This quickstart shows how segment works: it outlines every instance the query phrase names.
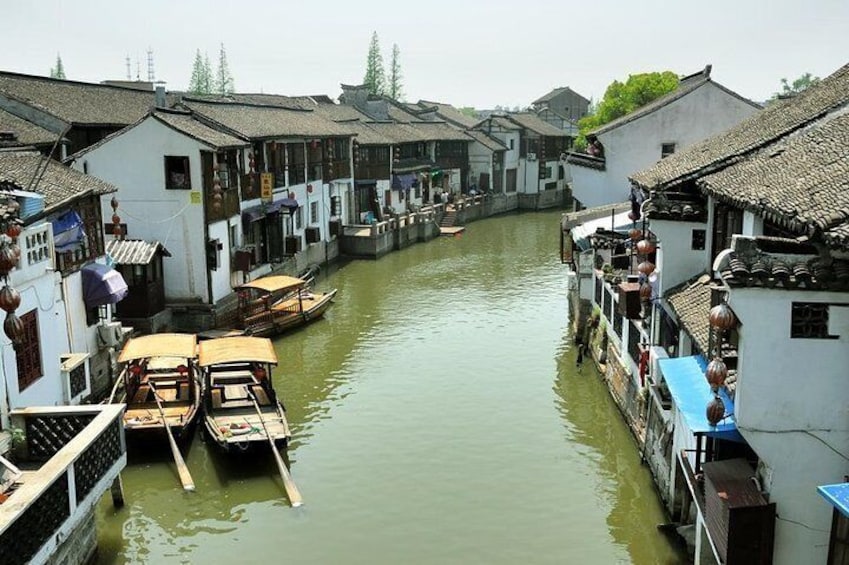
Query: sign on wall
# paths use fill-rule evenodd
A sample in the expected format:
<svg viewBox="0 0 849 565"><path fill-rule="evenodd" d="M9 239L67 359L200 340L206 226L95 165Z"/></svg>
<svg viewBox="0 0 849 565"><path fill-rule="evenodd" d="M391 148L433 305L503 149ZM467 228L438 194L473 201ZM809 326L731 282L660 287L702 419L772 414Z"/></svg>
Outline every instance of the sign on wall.
<svg viewBox="0 0 849 565"><path fill-rule="evenodd" d="M274 177L273 173L261 173L260 177L261 185L261 199L267 201L271 201L273 197L273 181Z"/></svg>

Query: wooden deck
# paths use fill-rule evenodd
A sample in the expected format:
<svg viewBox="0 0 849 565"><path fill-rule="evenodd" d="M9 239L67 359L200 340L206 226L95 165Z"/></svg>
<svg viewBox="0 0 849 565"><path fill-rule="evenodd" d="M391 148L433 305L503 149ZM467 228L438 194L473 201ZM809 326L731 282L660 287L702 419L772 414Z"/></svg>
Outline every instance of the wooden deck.
<svg viewBox="0 0 849 565"><path fill-rule="evenodd" d="M451 227L440 227L440 235L447 236L455 236L465 231L465 226L453 226Z"/></svg>

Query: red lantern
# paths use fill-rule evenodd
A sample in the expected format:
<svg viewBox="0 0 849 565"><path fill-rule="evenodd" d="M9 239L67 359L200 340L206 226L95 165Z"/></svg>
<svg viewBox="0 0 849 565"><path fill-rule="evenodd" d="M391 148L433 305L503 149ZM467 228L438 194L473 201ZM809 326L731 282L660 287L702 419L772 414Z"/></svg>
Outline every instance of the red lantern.
<svg viewBox="0 0 849 565"><path fill-rule="evenodd" d="M139 364L134 364L129 366L129 372L135 376L139 376L142 372L142 368Z"/></svg>
<svg viewBox="0 0 849 565"><path fill-rule="evenodd" d="M188 372L188 367L182 364L177 366L177 371L181 376L185 376Z"/></svg>
<svg viewBox="0 0 849 565"><path fill-rule="evenodd" d="M121 222L121 218L117 214L113 214L112 217L112 223L114 224L118 224Z"/></svg>
<svg viewBox="0 0 849 565"><path fill-rule="evenodd" d="M19 307L21 300L19 292L15 289L7 285L0 289L0 308L1 308L8 313L12 313Z"/></svg>
<svg viewBox="0 0 849 565"><path fill-rule="evenodd" d="M7 273L15 267L18 262L18 258L9 244L0 248L0 273Z"/></svg>
<svg viewBox="0 0 849 565"><path fill-rule="evenodd" d="M641 239L637 244L637 253L641 255L648 255L652 253L656 250L656 244L652 241L648 239Z"/></svg>
<svg viewBox="0 0 849 565"><path fill-rule="evenodd" d="M642 301L647 301L651 300L652 294L652 289L651 285L647 282L643 282L640 287L639 293Z"/></svg>
<svg viewBox="0 0 849 565"><path fill-rule="evenodd" d="M262 367L258 367L254 369L253 373L257 380L261 381L265 379L267 375L266 369Z"/></svg>
<svg viewBox="0 0 849 565"><path fill-rule="evenodd" d="M720 330L729 330L733 328L737 325L736 317L731 309L725 302L711 308L709 316L710 324L712 327Z"/></svg>
<svg viewBox="0 0 849 565"><path fill-rule="evenodd" d="M16 223L12 223L8 225L6 231L6 235L13 239L17 238L20 234L22 230L21 226Z"/></svg>
<svg viewBox="0 0 849 565"><path fill-rule="evenodd" d="M655 268L656 268L654 264L648 261L643 261L637 266L637 270L641 273L647 276L654 272Z"/></svg>
<svg viewBox="0 0 849 565"><path fill-rule="evenodd" d="M708 403L706 411L706 417L711 426L716 426L725 416L725 408L722 399L717 395L715 395L712 401Z"/></svg>
<svg viewBox="0 0 849 565"><path fill-rule="evenodd" d="M307 191L308 193L312 193L313 191L313 186L312 184L308 184L307 187Z"/></svg>
<svg viewBox="0 0 849 565"><path fill-rule="evenodd" d="M728 375L728 370L726 365L722 359L716 356L708 365L706 369L705 375L708 382L714 389L723 386Z"/></svg>
<svg viewBox="0 0 849 565"><path fill-rule="evenodd" d="M4 329L4 332L11 341L15 343L19 343L23 336L24 332L24 325L20 318L13 313L8 313L3 325Z"/></svg>
<svg viewBox="0 0 849 565"><path fill-rule="evenodd" d="M632 241L639 241L642 236L642 231L636 228L632 228L629 232L629 236Z"/></svg>

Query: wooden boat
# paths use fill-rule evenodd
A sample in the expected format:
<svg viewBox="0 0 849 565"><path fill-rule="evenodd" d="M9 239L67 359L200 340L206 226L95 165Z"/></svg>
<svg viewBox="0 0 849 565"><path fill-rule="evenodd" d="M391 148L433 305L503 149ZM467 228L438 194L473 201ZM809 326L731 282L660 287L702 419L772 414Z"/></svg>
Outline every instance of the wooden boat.
<svg viewBox="0 0 849 565"><path fill-rule="evenodd" d="M283 406L278 400L271 383L271 367L277 364L277 356L269 339L249 336L238 336L212 339L199 342L198 364L202 373L204 396L203 403L204 415L203 419L205 435L225 451L232 452L245 451L252 447L269 442L286 444L291 435Z"/></svg>
<svg viewBox="0 0 849 565"><path fill-rule="evenodd" d="M192 426L200 412L201 394L196 365L197 347L196 335L191 334L163 333L131 338L125 345L118 358L124 367L112 392L110 402L119 401L121 396L127 407L123 417L124 430L128 439L164 434L166 425L177 439L189 436Z"/></svg>
<svg viewBox="0 0 849 565"><path fill-rule="evenodd" d="M273 336L320 318L329 307L336 293L336 289L323 293L312 291L304 279L280 275L275 275L260 278L236 287L239 299L238 312L238 321L240 328L250 335L264 337Z"/></svg>

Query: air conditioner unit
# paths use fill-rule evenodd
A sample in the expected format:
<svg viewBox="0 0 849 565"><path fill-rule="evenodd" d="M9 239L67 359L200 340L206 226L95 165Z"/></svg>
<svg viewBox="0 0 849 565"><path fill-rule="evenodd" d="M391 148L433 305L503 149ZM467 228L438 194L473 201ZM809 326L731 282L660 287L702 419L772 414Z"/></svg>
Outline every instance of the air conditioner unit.
<svg viewBox="0 0 849 565"><path fill-rule="evenodd" d="M61 363L60 366L61 380L63 389L63 399L65 404L74 405L79 404L85 398L91 394L91 378L89 364L89 353L72 353L60 356Z"/></svg>
<svg viewBox="0 0 849 565"><path fill-rule="evenodd" d="M98 342L101 348L116 347L122 343L124 336L124 334L121 323L113 321L114 322L104 322L97 327L98 338Z"/></svg>
<svg viewBox="0 0 849 565"><path fill-rule="evenodd" d="M529 153L531 152L527 153L527 160L530 161L536 161L537 159L537 154L535 153Z"/></svg>

